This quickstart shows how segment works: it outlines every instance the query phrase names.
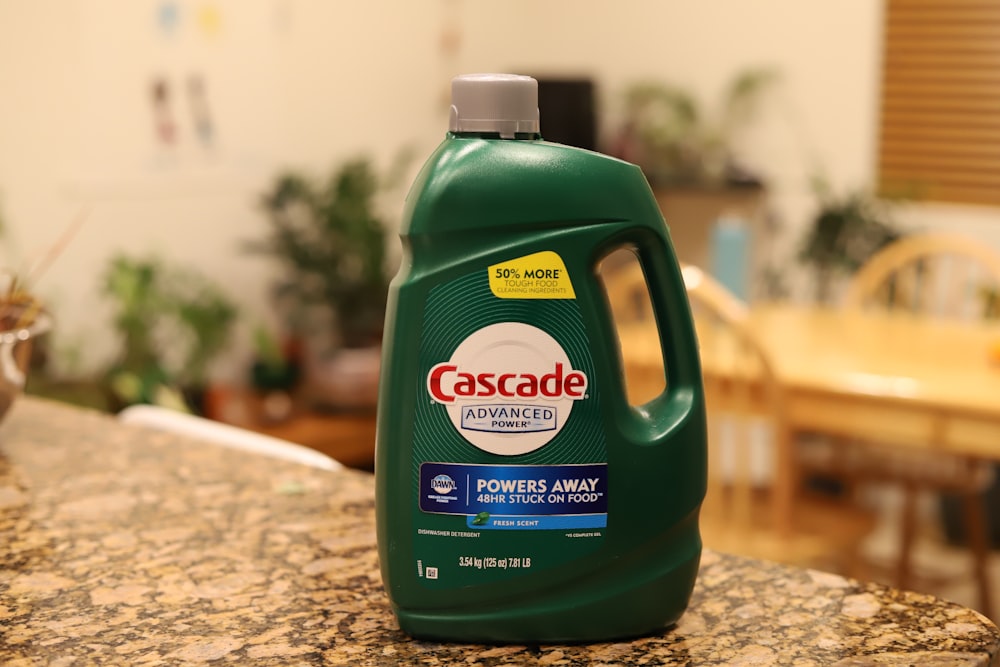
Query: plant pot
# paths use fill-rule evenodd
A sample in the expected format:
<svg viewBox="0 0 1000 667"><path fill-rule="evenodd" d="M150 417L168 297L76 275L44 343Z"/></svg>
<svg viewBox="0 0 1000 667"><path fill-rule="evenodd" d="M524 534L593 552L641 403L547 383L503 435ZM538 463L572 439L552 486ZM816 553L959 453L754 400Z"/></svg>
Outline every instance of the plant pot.
<svg viewBox="0 0 1000 667"><path fill-rule="evenodd" d="M34 339L50 330L52 323L50 316L45 313L39 313L33 322L28 326L0 331L0 422L4 418L16 399L24 390Z"/></svg>
<svg viewBox="0 0 1000 667"><path fill-rule="evenodd" d="M381 353L380 345L360 348L342 348L329 357L314 361L307 369L306 393L310 400L316 407L338 411L370 411L375 409L377 401Z"/></svg>

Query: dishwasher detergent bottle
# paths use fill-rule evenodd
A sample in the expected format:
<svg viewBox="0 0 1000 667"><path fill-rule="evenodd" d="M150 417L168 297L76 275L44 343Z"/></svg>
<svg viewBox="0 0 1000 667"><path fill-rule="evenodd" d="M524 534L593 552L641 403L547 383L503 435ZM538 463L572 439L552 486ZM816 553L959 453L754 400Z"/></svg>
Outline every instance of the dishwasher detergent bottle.
<svg viewBox="0 0 1000 667"><path fill-rule="evenodd" d="M390 289L380 384L376 456L377 530L382 579L402 629L417 638L491 642L552 642L601 640L661 631L681 617L692 591L702 550L697 520L706 485L706 430L698 351L684 284L659 210L639 167L603 155L540 140L536 80L515 75L467 75L453 79L450 131L420 172L407 197L402 230L403 261ZM634 248L645 275L666 371L666 390L643 406L627 402L616 327L597 267L602 258L620 247Z"/></svg>

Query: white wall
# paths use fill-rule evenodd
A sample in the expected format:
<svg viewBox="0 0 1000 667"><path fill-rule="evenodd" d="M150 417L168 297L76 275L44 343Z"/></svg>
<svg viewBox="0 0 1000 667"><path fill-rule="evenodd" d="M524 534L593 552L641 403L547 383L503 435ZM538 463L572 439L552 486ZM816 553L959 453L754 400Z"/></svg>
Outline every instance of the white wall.
<svg viewBox="0 0 1000 667"><path fill-rule="evenodd" d="M815 205L808 181L820 169L839 190L871 184L875 166L882 6L871 0L845 0L835 3L799 2L795 0L706 0L696 3L679 0L634 0L616 3L551 0L545 3L513 2L514 11L506 12L500 29L492 29L487 6L473 2L465 11L478 10L480 18L469 24L470 35L468 61L487 67L540 63L539 68L595 74L603 92L603 113L613 127L624 86L640 79L663 79L691 88L710 112L735 73L749 66L773 66L781 80L743 144L742 157L768 180L774 209L786 232L774 242L774 258L788 258L793 290L801 272L792 260L802 229ZM520 18L534 11L539 18L529 23Z"/></svg>
<svg viewBox="0 0 1000 667"><path fill-rule="evenodd" d="M202 269L241 303L246 324L223 372L230 376L243 372L251 325L271 319L267 294L273 269L267 260L241 252L242 241L263 235L267 225L255 206L258 196L281 167L293 166L321 174L340 161L364 152L386 166L404 144L427 153L444 133L437 100L449 73L436 71L439 6L386 0L361 3L270 0L221 0L215 3L190 0L114 0L97 5L89 0L0 0L0 212L8 225L0 244L4 262L24 267L54 244L77 215L87 216L83 228L36 285L57 314L56 350L78 350L84 370L98 367L113 355L109 303L100 293L100 275L112 253L155 254ZM183 91L187 78L195 72L204 76L217 128L212 147L198 144ZM167 148L155 138L150 90L154 77L162 77L172 85L178 144ZM171 30L158 21L160 7L173 4L179 16ZM214 25L199 13L207 6L217 9ZM397 216L402 194L389 202L390 215Z"/></svg>
<svg viewBox="0 0 1000 667"><path fill-rule="evenodd" d="M96 367L111 355L108 304L99 296L99 276L110 253L153 251L202 268L240 301L247 323L268 319L267 288L273 269L264 260L240 253L240 240L262 234L265 227L254 200L280 166L292 165L319 172L358 152L369 152L384 166L404 144L425 155L444 135L448 78L462 71L516 70L538 73L593 75L599 84L605 132L612 130L622 88L636 79L661 79L691 86L708 105L736 71L749 65L774 65L782 80L761 121L743 142L743 156L768 177L775 207L787 230L777 242L782 257L790 254L813 206L807 178L820 167L838 189L870 186L875 170L882 7L873 0L808 3L792 0L632 0L615 4L598 0L509 0L501 4L470 0L337 2L317 0L105 0L0 0L0 208L9 226L0 244L7 262L30 258L50 245L79 211L89 211L86 225L37 286L58 314L57 347L79 347L87 367ZM205 76L217 125L216 143L209 149L195 142L186 109L177 110L180 144L168 151L154 139L149 90L153 76L162 76L179 86L195 70ZM904 218L915 226L946 227L977 234L1000 249L1000 213L994 209L934 206L906 212ZM221 371L238 375L247 350L245 332ZM178 9L178 21L169 31L157 18L161 7L172 4ZM386 202L394 223L402 193ZM200 12L215 7L217 23Z"/></svg>

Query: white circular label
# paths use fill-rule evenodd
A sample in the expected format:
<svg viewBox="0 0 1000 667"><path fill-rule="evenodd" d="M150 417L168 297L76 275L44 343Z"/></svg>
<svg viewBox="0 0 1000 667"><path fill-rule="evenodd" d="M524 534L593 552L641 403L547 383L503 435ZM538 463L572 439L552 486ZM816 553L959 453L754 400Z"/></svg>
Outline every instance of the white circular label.
<svg viewBox="0 0 1000 667"><path fill-rule="evenodd" d="M563 348L551 335L536 327L521 323L508 322L491 325L474 332L457 347L448 361L436 364L427 375L427 388L433 400L445 407L454 426L465 439L482 450L498 455L519 455L537 450L553 439L564 426L576 401L586 397L588 379L585 373L573 369Z"/></svg>

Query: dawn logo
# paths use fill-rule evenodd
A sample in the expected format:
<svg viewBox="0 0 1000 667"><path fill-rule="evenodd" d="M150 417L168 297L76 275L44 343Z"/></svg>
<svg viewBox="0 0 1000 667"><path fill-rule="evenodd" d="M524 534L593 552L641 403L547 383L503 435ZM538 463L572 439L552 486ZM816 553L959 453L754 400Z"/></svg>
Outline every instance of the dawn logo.
<svg viewBox="0 0 1000 667"><path fill-rule="evenodd" d="M448 494L456 490L457 490L457 483L449 476L444 474L440 474L431 479L430 484L432 490L439 494Z"/></svg>
<svg viewBox="0 0 1000 667"><path fill-rule="evenodd" d="M556 339L540 328L522 323L506 322L488 326L474 332L458 345L449 359L435 364L426 375L426 388L431 401L445 409L454 426L465 439L480 450L499 455L520 455L539 449L553 439L566 423L575 403L588 398L589 381L586 373L573 367L565 351Z"/></svg>

